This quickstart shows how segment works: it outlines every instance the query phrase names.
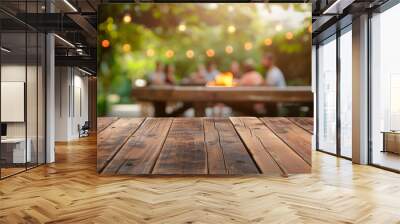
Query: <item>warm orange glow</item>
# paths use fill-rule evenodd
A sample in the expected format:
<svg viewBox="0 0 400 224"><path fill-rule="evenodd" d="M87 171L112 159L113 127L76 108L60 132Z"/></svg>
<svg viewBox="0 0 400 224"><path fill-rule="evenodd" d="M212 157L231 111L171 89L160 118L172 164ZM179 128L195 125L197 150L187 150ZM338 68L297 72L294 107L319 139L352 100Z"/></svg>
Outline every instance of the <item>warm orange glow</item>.
<svg viewBox="0 0 400 224"><path fill-rule="evenodd" d="M123 51L127 53L128 52L130 52L131 48L130 44L124 44L122 47Z"/></svg>
<svg viewBox="0 0 400 224"><path fill-rule="evenodd" d="M246 42L244 45L244 49L247 50L247 51L252 49L253 48L253 44L250 42Z"/></svg>
<svg viewBox="0 0 400 224"><path fill-rule="evenodd" d="M155 53L153 49L149 49L146 51L146 55L149 57L155 56L154 55Z"/></svg>
<svg viewBox="0 0 400 224"><path fill-rule="evenodd" d="M225 47L225 51L228 55L229 54L233 53L233 49L234 50L232 46L230 45L229 45Z"/></svg>
<svg viewBox="0 0 400 224"><path fill-rule="evenodd" d="M108 48L110 45L110 41L106 39L104 40L102 40L101 44L103 48Z"/></svg>
<svg viewBox="0 0 400 224"><path fill-rule="evenodd" d="M193 50L190 50L186 51L186 54L187 58L193 58L194 56L194 51Z"/></svg>
<svg viewBox="0 0 400 224"><path fill-rule="evenodd" d="M267 46L273 45L272 44L272 39L271 38L267 38L264 40L264 44Z"/></svg>
<svg viewBox="0 0 400 224"><path fill-rule="evenodd" d="M287 40L292 40L294 36L292 32L287 32L286 35L285 34Z"/></svg>
<svg viewBox="0 0 400 224"><path fill-rule="evenodd" d="M167 58L170 58L174 56L174 51L172 50L167 50L165 54Z"/></svg>
<svg viewBox="0 0 400 224"><path fill-rule="evenodd" d="M227 31L230 33L234 33L236 31L236 27L232 25L230 25L229 27L228 25Z"/></svg>
<svg viewBox="0 0 400 224"><path fill-rule="evenodd" d="M125 14L127 15L124 15L123 20L124 23L130 23L132 20L131 16L129 14Z"/></svg>
<svg viewBox="0 0 400 224"><path fill-rule="evenodd" d="M235 86L236 84L233 79L233 74L230 72L226 72L224 73L220 73L220 74L216 76L215 80L207 83L207 86L225 86L229 87L231 86Z"/></svg>
<svg viewBox="0 0 400 224"><path fill-rule="evenodd" d="M206 52L207 57L211 57L215 56L215 51L212 49L208 49Z"/></svg>
<svg viewBox="0 0 400 224"><path fill-rule="evenodd" d="M311 33L312 33L312 25L309 25L308 28L308 32Z"/></svg>

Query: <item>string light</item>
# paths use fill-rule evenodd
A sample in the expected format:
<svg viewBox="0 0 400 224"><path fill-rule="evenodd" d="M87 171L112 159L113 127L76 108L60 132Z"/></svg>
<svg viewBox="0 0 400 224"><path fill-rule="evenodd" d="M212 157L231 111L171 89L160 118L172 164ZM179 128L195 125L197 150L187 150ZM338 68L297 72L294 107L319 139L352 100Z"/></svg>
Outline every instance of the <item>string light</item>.
<svg viewBox="0 0 400 224"><path fill-rule="evenodd" d="M165 54L167 58L170 58L174 56L174 51L172 50L167 50Z"/></svg>
<svg viewBox="0 0 400 224"><path fill-rule="evenodd" d="M123 16L123 22L126 23L130 23L132 20L131 16L128 14L127 14Z"/></svg>
<svg viewBox="0 0 400 224"><path fill-rule="evenodd" d="M127 44L123 44L122 48L125 53L130 52L131 48L131 45L126 43Z"/></svg>
<svg viewBox="0 0 400 224"><path fill-rule="evenodd" d="M294 36L292 32L287 32L286 35L285 34L287 40L292 40Z"/></svg>
<svg viewBox="0 0 400 224"><path fill-rule="evenodd" d="M186 29L186 25L185 24L181 24L178 26L178 30L181 32L184 32Z"/></svg>
<svg viewBox="0 0 400 224"><path fill-rule="evenodd" d="M225 47L225 51L228 55L229 54L233 53L233 49L234 50L232 46L230 45L229 45Z"/></svg>
<svg viewBox="0 0 400 224"><path fill-rule="evenodd" d="M282 31L283 27L281 24L277 24L275 27L275 30L279 32L280 31Z"/></svg>
<svg viewBox="0 0 400 224"><path fill-rule="evenodd" d="M208 49L206 52L207 57L211 57L215 56L215 51L212 49Z"/></svg>
<svg viewBox="0 0 400 224"><path fill-rule="evenodd" d="M266 38L264 41L264 45L269 46L273 45L272 44L272 39L270 38Z"/></svg>
<svg viewBox="0 0 400 224"><path fill-rule="evenodd" d="M194 56L194 51L193 50L190 50L186 51L186 54L187 58L193 58Z"/></svg>
<svg viewBox="0 0 400 224"><path fill-rule="evenodd" d="M149 49L146 51L146 55L149 57L155 56L154 55L155 53L153 49Z"/></svg>
<svg viewBox="0 0 400 224"><path fill-rule="evenodd" d="M236 31L236 27L232 25L230 25L230 27L229 25L227 29L228 33L234 33Z"/></svg>
<svg viewBox="0 0 400 224"><path fill-rule="evenodd" d="M247 51L252 49L253 48L253 44L250 42L246 42L244 45L244 49L247 50Z"/></svg>
<svg viewBox="0 0 400 224"><path fill-rule="evenodd" d="M110 41L106 39L102 40L101 44L103 48L108 48L110 45Z"/></svg>

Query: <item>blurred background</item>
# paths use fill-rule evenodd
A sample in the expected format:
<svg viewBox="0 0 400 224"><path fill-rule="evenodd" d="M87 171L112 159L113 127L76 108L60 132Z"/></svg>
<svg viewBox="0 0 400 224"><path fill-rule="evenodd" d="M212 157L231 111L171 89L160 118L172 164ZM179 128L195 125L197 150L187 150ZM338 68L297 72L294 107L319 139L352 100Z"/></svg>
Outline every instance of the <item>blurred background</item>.
<svg viewBox="0 0 400 224"><path fill-rule="evenodd" d="M98 17L98 83L97 110L98 116L156 116L156 105L150 100L140 100L142 94L152 94L152 92L139 92L135 95L133 90L152 86L157 86L165 90L164 86L206 86L212 88L212 86L244 86L262 91L269 86L284 88L291 86L311 86L311 4L253 4L224 4L208 3L206 4L110 4L100 6ZM235 116L235 107L224 101L219 104L206 105L206 116L216 116L215 110L220 110L219 116ZM194 116L194 112L190 112L192 105L186 102L172 102L165 101L165 111L172 111L180 109L182 113L170 113L177 116ZM311 114L311 106L302 109L306 104L291 104L286 107L280 104L274 115L286 116L296 106L296 116ZM257 114L267 114L264 104L256 102L249 106Z"/></svg>

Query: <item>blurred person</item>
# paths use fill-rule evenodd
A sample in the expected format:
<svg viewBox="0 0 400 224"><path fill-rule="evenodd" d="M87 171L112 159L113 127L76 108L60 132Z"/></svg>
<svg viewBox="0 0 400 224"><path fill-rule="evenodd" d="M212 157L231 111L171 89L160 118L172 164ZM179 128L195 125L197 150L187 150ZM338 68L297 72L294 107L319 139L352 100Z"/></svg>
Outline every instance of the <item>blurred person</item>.
<svg viewBox="0 0 400 224"><path fill-rule="evenodd" d="M172 64L167 64L165 67L165 73L164 71L166 79L166 81L165 79L166 84L174 85L176 84L175 73L175 66Z"/></svg>
<svg viewBox="0 0 400 224"><path fill-rule="evenodd" d="M204 85L208 82L207 81L205 78L206 74L206 70L204 65L203 64L199 64L197 67L197 70L192 73L187 77L186 77L182 80L182 84L187 85Z"/></svg>
<svg viewBox="0 0 400 224"><path fill-rule="evenodd" d="M286 81L284 75L280 69L275 65L274 57L273 54L269 53L264 53L262 59L262 64L267 70L265 77L266 81L266 85L271 86L282 87L286 87Z"/></svg>
<svg viewBox="0 0 400 224"><path fill-rule="evenodd" d="M206 66L206 70L205 77L206 81L213 81L218 74L220 74L221 73L217 70L217 66L215 62L213 61L209 61Z"/></svg>
<svg viewBox="0 0 400 224"><path fill-rule="evenodd" d="M251 59L247 59L244 64L243 66L243 70L244 72L240 79L239 80L239 85L242 86L258 86L263 84L265 82L264 81L260 73L259 73L255 70L254 61Z"/></svg>
<svg viewBox="0 0 400 224"><path fill-rule="evenodd" d="M159 61L156 62L155 71L149 75L149 83L152 85L162 85L166 84L166 76L164 72L164 65Z"/></svg>
<svg viewBox="0 0 400 224"><path fill-rule="evenodd" d="M230 67L230 71L233 75L233 76L235 79L239 79L241 74L240 71L240 64L235 60L233 61L232 62Z"/></svg>

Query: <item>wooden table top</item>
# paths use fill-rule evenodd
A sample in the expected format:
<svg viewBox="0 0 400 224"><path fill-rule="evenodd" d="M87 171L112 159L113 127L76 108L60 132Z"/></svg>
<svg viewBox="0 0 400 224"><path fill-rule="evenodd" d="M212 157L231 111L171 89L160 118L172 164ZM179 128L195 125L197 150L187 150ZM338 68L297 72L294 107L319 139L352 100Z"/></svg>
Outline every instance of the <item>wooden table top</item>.
<svg viewBox="0 0 400 224"><path fill-rule="evenodd" d="M256 102L313 102L313 95L310 86L290 86L282 88L280 87L269 87L265 86L253 87L246 87L242 86L238 87L220 87L198 86L159 86L137 87L132 89L132 96L138 100L151 101L187 101L194 102L198 101L215 102L233 102L237 101Z"/></svg>
<svg viewBox="0 0 400 224"><path fill-rule="evenodd" d="M308 173L311 169L311 141L313 118L267 118L245 117L215 118L126 118L105 117L98 118L97 157L98 170L101 174L112 175L118 174L123 175L251 175L255 174L278 175L286 176L297 173Z"/></svg>

